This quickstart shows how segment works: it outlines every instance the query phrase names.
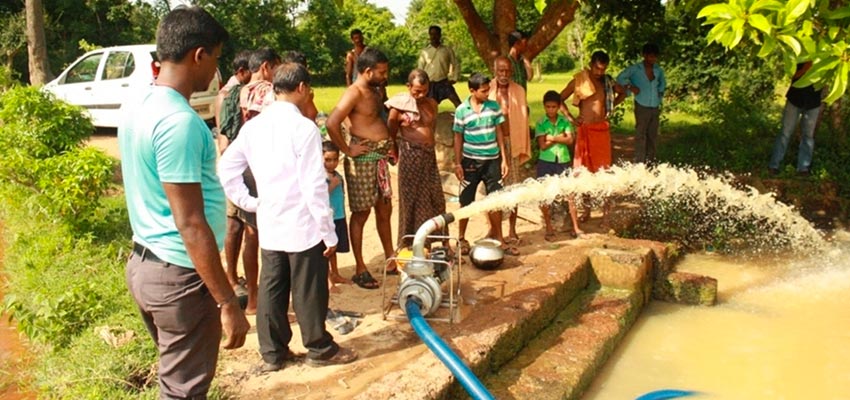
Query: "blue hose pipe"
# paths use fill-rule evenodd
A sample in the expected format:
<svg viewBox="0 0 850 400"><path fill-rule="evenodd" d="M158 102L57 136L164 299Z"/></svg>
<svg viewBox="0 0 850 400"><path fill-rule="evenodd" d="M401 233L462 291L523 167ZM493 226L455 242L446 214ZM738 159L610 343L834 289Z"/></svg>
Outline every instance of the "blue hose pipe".
<svg viewBox="0 0 850 400"><path fill-rule="evenodd" d="M697 392L688 390L665 389L663 390L658 390L651 392L645 394L635 399L637 400L664 400L690 396L698 394Z"/></svg>
<svg viewBox="0 0 850 400"><path fill-rule="evenodd" d="M495 400L492 395L469 368L462 361L432 329L427 323L421 313L419 301L412 297L407 300L405 310L411 325L416 333L433 353L443 362L465 389L470 396L476 400Z"/></svg>

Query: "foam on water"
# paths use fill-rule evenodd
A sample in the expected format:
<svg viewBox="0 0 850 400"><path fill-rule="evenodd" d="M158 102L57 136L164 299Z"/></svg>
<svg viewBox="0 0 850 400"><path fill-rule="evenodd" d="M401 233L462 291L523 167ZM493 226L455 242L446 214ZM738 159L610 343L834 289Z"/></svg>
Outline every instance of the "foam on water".
<svg viewBox="0 0 850 400"><path fill-rule="evenodd" d="M598 201L617 195L631 196L643 202L651 202L666 199L687 198L690 205L694 205L703 211L727 219L750 222L758 225L764 238L782 238L781 243L794 250L804 250L823 249L826 243L819 231L797 213L792 207L776 201L772 193L762 194L752 187L735 188L728 178L700 173L692 169L679 168L664 164L648 168L643 164L627 164L614 166L603 172L591 173L583 168L568 176L552 176L537 180L529 180L517 185L513 185L453 212L458 220L491 210L505 210L520 204L535 204L550 203L560 196L577 196L588 195Z"/></svg>

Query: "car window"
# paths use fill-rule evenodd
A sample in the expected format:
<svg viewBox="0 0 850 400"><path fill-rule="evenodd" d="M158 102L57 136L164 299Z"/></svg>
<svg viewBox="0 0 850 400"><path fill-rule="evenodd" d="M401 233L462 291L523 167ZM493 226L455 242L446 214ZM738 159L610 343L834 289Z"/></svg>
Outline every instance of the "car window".
<svg viewBox="0 0 850 400"><path fill-rule="evenodd" d="M66 75L65 80L65 84L88 82L94 81L97 73L98 66L102 57L102 53L95 54L92 54L73 66Z"/></svg>
<svg viewBox="0 0 850 400"><path fill-rule="evenodd" d="M135 67L135 63L134 58L131 52L121 51L114 51L109 53L104 68L101 79L105 80L125 78L131 75Z"/></svg>

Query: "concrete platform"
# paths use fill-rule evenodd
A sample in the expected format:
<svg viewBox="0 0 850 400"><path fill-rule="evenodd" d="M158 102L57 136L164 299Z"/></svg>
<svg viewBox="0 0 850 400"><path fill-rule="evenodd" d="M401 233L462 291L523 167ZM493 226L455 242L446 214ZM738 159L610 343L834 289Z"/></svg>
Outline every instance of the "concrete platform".
<svg viewBox="0 0 850 400"><path fill-rule="evenodd" d="M541 248L521 260L511 260L500 270L484 273L470 268L470 274L479 276L468 283L466 294L475 294L473 305L466 305L462 322L452 325L431 325L500 399L520 399L577 398L587 385L650 298L655 271L669 266L669 251L663 244L645 241L633 241L602 235L588 235L584 239L570 241L559 247ZM448 369L432 354L425 350L367 387L356 399L454 399L467 397Z"/></svg>

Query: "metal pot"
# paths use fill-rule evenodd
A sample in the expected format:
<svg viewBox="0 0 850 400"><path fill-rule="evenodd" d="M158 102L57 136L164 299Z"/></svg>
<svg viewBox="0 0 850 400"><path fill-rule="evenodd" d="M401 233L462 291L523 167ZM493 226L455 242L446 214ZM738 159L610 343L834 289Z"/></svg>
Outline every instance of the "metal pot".
<svg viewBox="0 0 850 400"><path fill-rule="evenodd" d="M501 264L504 258L504 251L501 247L501 242L494 239L482 239L475 242L470 251L469 256L473 265L480 269L487 270L492 270L498 268Z"/></svg>

